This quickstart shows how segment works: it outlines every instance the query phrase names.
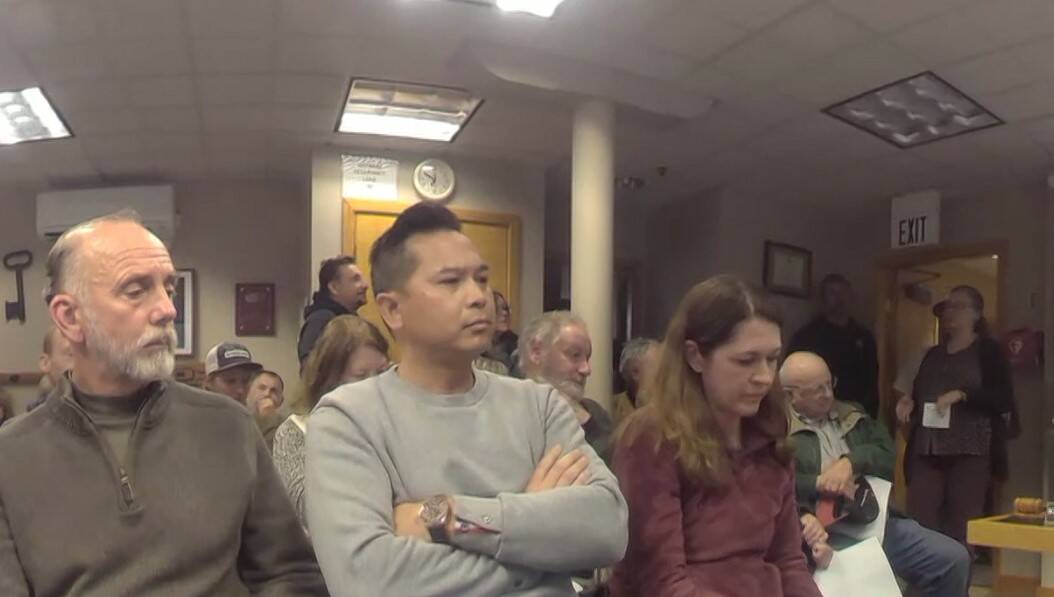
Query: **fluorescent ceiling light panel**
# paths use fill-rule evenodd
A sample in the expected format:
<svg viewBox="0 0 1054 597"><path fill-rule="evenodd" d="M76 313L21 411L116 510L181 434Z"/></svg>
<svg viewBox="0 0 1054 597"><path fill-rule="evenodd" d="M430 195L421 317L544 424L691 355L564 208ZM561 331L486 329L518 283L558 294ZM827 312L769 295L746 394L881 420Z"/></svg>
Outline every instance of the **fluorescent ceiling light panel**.
<svg viewBox="0 0 1054 597"><path fill-rule="evenodd" d="M526 13L545 18L551 18L563 0L495 0L495 6L500 9L507 12L519 12Z"/></svg>
<svg viewBox="0 0 1054 597"><path fill-rule="evenodd" d="M469 120L483 101L464 90L418 84L362 79L354 79L351 83L336 132L402 137L426 140L448 142L452 141Z"/></svg>
<svg viewBox="0 0 1054 597"><path fill-rule="evenodd" d="M64 138L71 137L72 134L50 103L40 88L34 87L20 90L0 91L0 145L11 145L23 142Z"/></svg>
<svg viewBox="0 0 1054 597"><path fill-rule="evenodd" d="M825 113L874 135L900 148L908 148L1003 124L1002 120L932 72L927 71L854 97L824 109Z"/></svg>

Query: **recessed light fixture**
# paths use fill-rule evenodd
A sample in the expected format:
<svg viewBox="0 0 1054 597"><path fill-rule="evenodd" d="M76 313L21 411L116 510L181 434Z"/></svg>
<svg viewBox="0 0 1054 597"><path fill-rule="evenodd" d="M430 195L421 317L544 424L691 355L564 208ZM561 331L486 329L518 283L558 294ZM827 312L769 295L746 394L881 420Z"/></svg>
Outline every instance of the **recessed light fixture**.
<svg viewBox="0 0 1054 597"><path fill-rule="evenodd" d="M482 103L482 99L473 96L467 91L460 89L419 84L362 79L355 79L351 82L336 132L403 137L427 140L449 142L453 140Z"/></svg>
<svg viewBox="0 0 1054 597"><path fill-rule="evenodd" d="M551 18L563 0L455 0L465 3L496 8L505 12L515 12L524 13L545 18Z"/></svg>
<svg viewBox="0 0 1054 597"><path fill-rule="evenodd" d="M33 87L20 90L0 91L0 145L11 145L23 142L64 138L71 137L72 133L59 116L39 87Z"/></svg>
<svg viewBox="0 0 1054 597"><path fill-rule="evenodd" d="M908 148L1003 124L1002 120L932 72L926 71L867 92L825 108L824 112L887 141L900 148Z"/></svg>
<svg viewBox="0 0 1054 597"><path fill-rule="evenodd" d="M526 13L545 18L551 18L563 0L495 0L495 6L500 9L507 12L519 12Z"/></svg>

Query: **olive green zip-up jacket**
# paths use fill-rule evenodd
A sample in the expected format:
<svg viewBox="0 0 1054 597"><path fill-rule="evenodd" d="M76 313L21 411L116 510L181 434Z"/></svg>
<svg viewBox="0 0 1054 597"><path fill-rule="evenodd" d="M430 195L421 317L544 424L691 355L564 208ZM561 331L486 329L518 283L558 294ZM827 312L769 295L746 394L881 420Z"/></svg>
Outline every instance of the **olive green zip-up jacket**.
<svg viewBox="0 0 1054 597"><path fill-rule="evenodd" d="M0 596L9 597L176 595L181 597L262 595L285 596L327 595L319 568L252 417L233 401L174 382L155 382L130 434L125 468L115 459L111 447L74 399L68 379L37 409L0 429Z"/></svg>

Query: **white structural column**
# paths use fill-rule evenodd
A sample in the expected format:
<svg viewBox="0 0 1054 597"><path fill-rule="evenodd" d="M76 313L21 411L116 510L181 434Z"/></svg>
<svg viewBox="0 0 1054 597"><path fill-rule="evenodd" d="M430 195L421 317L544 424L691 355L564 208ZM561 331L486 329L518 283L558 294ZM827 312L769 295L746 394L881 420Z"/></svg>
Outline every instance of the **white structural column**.
<svg viewBox="0 0 1054 597"><path fill-rule="evenodd" d="M572 309L586 321L591 335L593 350L591 362L594 372L587 384L586 395L610 408L612 393L613 268L614 154L614 133L615 111L612 103L589 99L581 104L574 114L573 137L571 219L571 291Z"/></svg>

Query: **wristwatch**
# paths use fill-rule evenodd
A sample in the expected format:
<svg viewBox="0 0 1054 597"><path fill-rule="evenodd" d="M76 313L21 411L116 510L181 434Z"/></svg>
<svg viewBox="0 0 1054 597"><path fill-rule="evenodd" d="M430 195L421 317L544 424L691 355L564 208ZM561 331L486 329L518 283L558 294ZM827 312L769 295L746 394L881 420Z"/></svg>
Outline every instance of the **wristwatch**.
<svg viewBox="0 0 1054 597"><path fill-rule="evenodd" d="M448 527L452 514L452 506L448 497L444 495L436 495L423 502L419 515L420 519L428 531L433 543L450 544L450 536Z"/></svg>

